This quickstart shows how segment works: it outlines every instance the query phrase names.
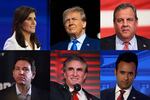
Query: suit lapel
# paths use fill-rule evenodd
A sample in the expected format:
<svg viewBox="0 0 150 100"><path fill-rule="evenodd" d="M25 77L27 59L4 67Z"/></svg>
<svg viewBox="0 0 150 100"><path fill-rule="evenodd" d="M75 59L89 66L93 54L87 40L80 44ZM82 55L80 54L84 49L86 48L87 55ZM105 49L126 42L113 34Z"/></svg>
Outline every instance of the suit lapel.
<svg viewBox="0 0 150 100"><path fill-rule="evenodd" d="M107 50L115 50L116 48L116 35L113 35L108 42L108 43L110 47L108 47L109 49Z"/></svg>
<svg viewBox="0 0 150 100"><path fill-rule="evenodd" d="M84 92L87 98L87 100L92 100L92 98L88 92L82 88L82 89Z"/></svg>
<svg viewBox="0 0 150 100"><path fill-rule="evenodd" d="M148 49L147 44L144 43L142 39L138 36L136 35L138 47L138 50L143 50Z"/></svg>
<svg viewBox="0 0 150 100"><path fill-rule="evenodd" d="M8 95L9 96L5 98L10 98L5 100L10 100L8 99L12 100L18 100L18 99L15 86L14 84L11 88L10 86L10 90Z"/></svg>
<svg viewBox="0 0 150 100"><path fill-rule="evenodd" d="M136 91L133 86L130 94L131 95L129 95L127 100L136 100Z"/></svg>
<svg viewBox="0 0 150 100"><path fill-rule="evenodd" d="M84 39L83 43L81 47L81 50L88 50L91 44L88 37L86 35L85 41Z"/></svg>
<svg viewBox="0 0 150 100"><path fill-rule="evenodd" d="M107 100L115 100L115 88L113 88L110 90L110 94L109 95L111 96L107 97L110 99Z"/></svg>

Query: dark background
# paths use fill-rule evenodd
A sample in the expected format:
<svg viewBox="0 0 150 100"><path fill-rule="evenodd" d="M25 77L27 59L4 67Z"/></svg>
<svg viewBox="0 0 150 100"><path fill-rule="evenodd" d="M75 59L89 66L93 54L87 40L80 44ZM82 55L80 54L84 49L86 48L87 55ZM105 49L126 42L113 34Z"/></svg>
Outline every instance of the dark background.
<svg viewBox="0 0 150 100"><path fill-rule="evenodd" d="M63 24L63 16L62 18L63 11L71 7L75 6L79 6L83 8L85 12L87 18L87 22L86 33L89 37L96 38L97 38L97 34L99 33L100 29L100 5L99 0L51 0L51 5L50 3L51 9L51 45L53 45L63 40L69 39L69 38L66 32L65 31Z"/></svg>
<svg viewBox="0 0 150 100"><path fill-rule="evenodd" d="M50 60L50 53L45 51L41 52L43 51L11 51L3 52L5 51L0 51L0 84L3 84L8 82L9 83L13 84L14 82L12 75L12 71L16 58L21 57L28 57L35 60L35 64L37 69L36 70L36 75L33 81L31 82L37 87L43 89L49 90L49 81L50 79L49 74L50 62L49 64Z"/></svg>

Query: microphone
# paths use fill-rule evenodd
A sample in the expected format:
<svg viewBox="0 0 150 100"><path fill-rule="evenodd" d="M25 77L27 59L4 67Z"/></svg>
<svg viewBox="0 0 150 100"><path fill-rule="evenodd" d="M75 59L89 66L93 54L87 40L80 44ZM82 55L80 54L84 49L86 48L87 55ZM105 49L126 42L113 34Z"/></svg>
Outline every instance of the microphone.
<svg viewBox="0 0 150 100"><path fill-rule="evenodd" d="M74 91L78 92L79 90L80 92L81 86L80 84L79 84L75 84L74 87Z"/></svg>

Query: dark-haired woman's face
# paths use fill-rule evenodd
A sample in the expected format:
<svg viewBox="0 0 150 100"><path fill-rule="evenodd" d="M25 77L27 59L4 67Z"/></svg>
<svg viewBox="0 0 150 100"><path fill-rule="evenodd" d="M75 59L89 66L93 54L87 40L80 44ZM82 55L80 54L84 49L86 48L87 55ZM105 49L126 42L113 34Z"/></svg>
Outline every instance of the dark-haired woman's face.
<svg viewBox="0 0 150 100"><path fill-rule="evenodd" d="M24 21L22 25L23 31L25 33L35 33L36 25L36 17L34 11L32 14L31 12L25 21Z"/></svg>

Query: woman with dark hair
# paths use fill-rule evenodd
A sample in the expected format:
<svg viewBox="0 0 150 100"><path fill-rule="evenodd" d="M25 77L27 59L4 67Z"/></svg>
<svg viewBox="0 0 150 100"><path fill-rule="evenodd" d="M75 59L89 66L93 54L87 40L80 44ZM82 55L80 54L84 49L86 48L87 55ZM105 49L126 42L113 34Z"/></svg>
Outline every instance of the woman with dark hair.
<svg viewBox="0 0 150 100"><path fill-rule="evenodd" d="M35 16L36 10L34 8L26 6L22 6L18 8L17 8L14 15L13 26L12 33L14 34L9 38L7 39L4 45L3 49L6 50L40 50L40 45L37 38L35 33L36 25L36 14Z"/></svg>

